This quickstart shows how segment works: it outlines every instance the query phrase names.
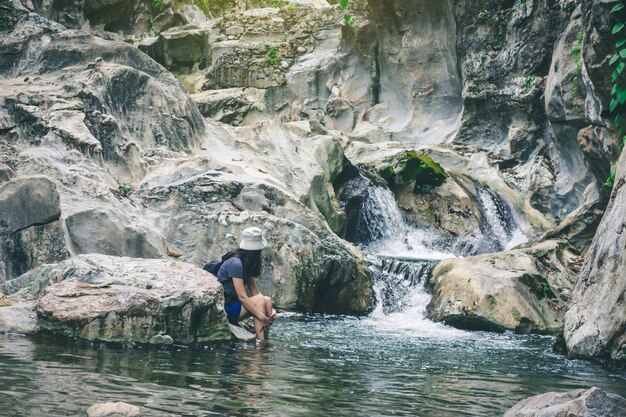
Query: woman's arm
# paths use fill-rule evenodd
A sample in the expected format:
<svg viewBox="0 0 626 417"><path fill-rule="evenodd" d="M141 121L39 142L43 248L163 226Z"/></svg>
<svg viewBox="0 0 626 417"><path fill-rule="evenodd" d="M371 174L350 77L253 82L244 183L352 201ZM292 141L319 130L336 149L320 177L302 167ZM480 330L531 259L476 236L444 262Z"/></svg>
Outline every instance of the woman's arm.
<svg viewBox="0 0 626 417"><path fill-rule="evenodd" d="M261 293L260 292L256 284L256 281L254 277L250 277L248 283L248 287L250 291L250 296L254 296Z"/></svg>
<svg viewBox="0 0 626 417"><path fill-rule="evenodd" d="M262 309L258 307L252 302L248 296L245 287L243 278L237 278L233 277L232 280L237 296L239 300L246 309L255 317L266 325L269 325L269 320Z"/></svg>

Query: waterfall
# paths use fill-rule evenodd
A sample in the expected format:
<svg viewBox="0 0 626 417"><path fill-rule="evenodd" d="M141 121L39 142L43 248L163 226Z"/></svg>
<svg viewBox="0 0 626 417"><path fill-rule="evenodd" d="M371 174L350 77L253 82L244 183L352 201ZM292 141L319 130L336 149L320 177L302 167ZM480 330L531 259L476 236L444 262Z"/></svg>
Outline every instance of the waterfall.
<svg viewBox="0 0 626 417"><path fill-rule="evenodd" d="M397 256L418 259L442 259L453 256L447 253L437 250L434 243L435 237L423 230L417 229L406 222L392 191L385 186L378 185L361 173L357 176L345 183L339 196L342 207L347 212L347 227L344 237L348 240L359 245L370 253L385 256Z"/></svg>

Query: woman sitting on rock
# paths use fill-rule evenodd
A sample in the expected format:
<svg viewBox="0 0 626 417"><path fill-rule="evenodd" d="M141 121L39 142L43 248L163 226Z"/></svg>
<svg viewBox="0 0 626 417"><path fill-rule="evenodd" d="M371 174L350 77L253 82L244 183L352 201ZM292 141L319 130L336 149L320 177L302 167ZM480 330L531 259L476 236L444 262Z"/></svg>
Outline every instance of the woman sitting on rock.
<svg viewBox="0 0 626 417"><path fill-rule="evenodd" d="M263 295L258 289L255 278L261 274L261 250L267 246L267 242L259 228L253 227L243 230L239 248L225 254L222 258L222 264L218 271L217 276L224 289L225 304L224 309L227 314L229 322L236 325L239 321L252 315L254 319L255 332L258 340L264 341L268 339L269 330L276 316L276 312L273 308L271 298ZM250 296L246 290L247 286Z"/></svg>

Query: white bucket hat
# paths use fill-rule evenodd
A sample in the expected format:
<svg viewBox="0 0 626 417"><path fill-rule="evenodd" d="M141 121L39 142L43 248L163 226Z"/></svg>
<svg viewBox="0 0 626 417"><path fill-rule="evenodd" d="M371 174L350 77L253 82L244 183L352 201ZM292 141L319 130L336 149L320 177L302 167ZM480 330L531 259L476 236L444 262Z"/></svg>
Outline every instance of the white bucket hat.
<svg viewBox="0 0 626 417"><path fill-rule="evenodd" d="M242 233L242 236L239 247L245 250L260 250L268 246L267 240L263 237L262 230L257 227L246 228Z"/></svg>

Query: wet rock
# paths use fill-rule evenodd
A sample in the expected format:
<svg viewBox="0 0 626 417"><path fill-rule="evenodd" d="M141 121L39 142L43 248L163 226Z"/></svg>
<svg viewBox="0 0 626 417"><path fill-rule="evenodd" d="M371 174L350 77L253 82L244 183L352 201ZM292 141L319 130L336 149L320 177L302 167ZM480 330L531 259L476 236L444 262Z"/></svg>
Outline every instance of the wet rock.
<svg viewBox="0 0 626 417"><path fill-rule="evenodd" d="M612 394L596 387L588 389L580 389L562 393L551 392L531 397L521 401L505 413L503 417L556 417L560 416L577 417L586 417L603 416L622 417L626 416L626 400L618 395Z"/></svg>
<svg viewBox="0 0 626 417"><path fill-rule="evenodd" d="M168 334L175 343L189 343L230 338L223 309L223 292L217 280L199 268L178 261L144 260L91 254L74 257L54 266L33 271L34 275L41 274L40 281L59 279L59 272L68 272L64 280L46 288L36 307L39 329L70 337L121 343L150 343L154 337L165 340ZM47 277L43 274L49 274L55 277Z"/></svg>
<svg viewBox="0 0 626 417"><path fill-rule="evenodd" d="M100 403L90 406L87 410L87 417L138 417L142 415L141 409L139 407L129 404L121 402L117 402L113 403Z"/></svg>
<svg viewBox="0 0 626 417"><path fill-rule="evenodd" d="M433 320L461 328L497 331L511 330L522 333L556 334L562 325L564 311L567 306L567 296L561 296L564 292L571 289L576 279L576 272L572 267L577 256L566 242L545 241L526 248L466 258L445 260L439 263L432 272L430 282L433 286L433 298L428 307L429 315Z"/></svg>

